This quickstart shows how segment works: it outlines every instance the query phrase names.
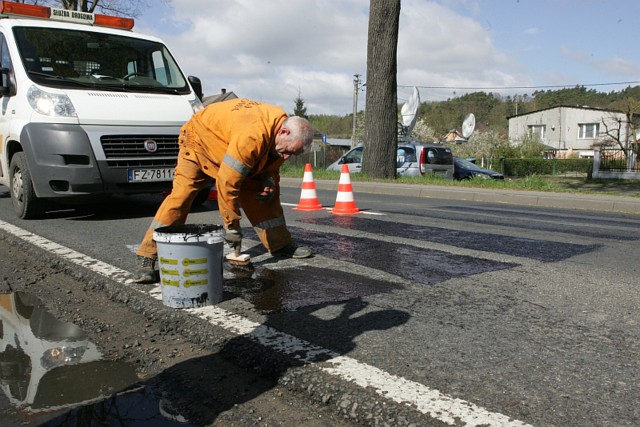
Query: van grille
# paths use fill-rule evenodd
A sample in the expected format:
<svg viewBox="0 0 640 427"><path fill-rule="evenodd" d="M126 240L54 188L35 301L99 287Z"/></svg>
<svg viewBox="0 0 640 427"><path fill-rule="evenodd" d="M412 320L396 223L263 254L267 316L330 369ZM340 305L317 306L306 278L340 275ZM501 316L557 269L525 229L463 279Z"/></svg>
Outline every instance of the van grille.
<svg viewBox="0 0 640 427"><path fill-rule="evenodd" d="M177 164L178 146L178 135L106 135L101 137L101 143L107 162L110 167L173 167ZM150 152L146 150L144 142L148 140L155 141L157 148L156 152Z"/></svg>

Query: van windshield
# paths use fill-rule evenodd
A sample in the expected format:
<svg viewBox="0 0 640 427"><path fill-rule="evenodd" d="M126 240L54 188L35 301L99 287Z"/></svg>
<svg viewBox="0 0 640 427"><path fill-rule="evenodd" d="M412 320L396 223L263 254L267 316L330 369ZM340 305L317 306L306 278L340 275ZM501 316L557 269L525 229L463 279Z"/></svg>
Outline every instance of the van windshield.
<svg viewBox="0 0 640 427"><path fill-rule="evenodd" d="M136 38L103 33L52 28L30 27L13 27L14 34L22 61L30 79L39 84L47 86L68 88L89 87L100 90L137 91L183 94L189 93L190 89L185 78L164 44Z"/></svg>

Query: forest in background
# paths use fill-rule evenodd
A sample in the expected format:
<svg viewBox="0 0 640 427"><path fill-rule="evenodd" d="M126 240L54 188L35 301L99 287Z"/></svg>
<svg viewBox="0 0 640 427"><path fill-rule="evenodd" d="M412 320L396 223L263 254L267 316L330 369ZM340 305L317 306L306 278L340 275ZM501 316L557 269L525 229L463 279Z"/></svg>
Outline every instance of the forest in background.
<svg viewBox="0 0 640 427"><path fill-rule="evenodd" d="M628 87L620 91L601 92L581 86L566 89L536 91L529 95L502 96L494 93L476 92L438 102L424 102L419 106L417 120L430 128L434 136L442 138L450 130L459 129L466 114L471 113L475 114L477 131L492 130L506 138L508 131L508 117L533 111L560 106L585 106L624 111L640 105L640 86ZM350 139L353 131L353 113L344 116L322 115L315 115L310 112L307 116L316 131L325 134L329 137ZM363 112L358 112L357 123L364 124Z"/></svg>

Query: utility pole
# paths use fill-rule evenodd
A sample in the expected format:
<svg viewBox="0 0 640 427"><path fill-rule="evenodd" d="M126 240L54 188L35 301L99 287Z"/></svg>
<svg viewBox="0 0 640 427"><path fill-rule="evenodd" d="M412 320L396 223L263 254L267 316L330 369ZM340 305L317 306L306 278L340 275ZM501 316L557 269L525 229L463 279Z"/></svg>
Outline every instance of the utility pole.
<svg viewBox="0 0 640 427"><path fill-rule="evenodd" d="M353 102L353 125L351 143L352 148L356 146L356 139L355 135L356 133L357 117L357 111L358 95L360 83L360 75L355 73L353 81L354 85Z"/></svg>

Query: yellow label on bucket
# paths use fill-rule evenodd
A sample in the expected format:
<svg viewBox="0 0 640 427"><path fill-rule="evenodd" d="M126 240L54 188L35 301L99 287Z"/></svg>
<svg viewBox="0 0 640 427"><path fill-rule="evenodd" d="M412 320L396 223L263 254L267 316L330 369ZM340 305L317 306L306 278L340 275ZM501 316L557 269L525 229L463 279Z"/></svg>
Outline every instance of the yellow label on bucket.
<svg viewBox="0 0 640 427"><path fill-rule="evenodd" d="M163 277L162 282L162 284L168 286L172 286L179 287L180 285L180 281L165 279Z"/></svg>
<svg viewBox="0 0 640 427"><path fill-rule="evenodd" d="M188 277L192 275L199 275L208 274L208 269L192 270L186 269L183 271L183 275L186 277Z"/></svg>
<svg viewBox="0 0 640 427"><path fill-rule="evenodd" d="M201 286L206 285L208 284L208 280L204 279L202 280L193 280L195 281L190 280L186 280L184 283L184 287L187 288L194 286Z"/></svg>
<svg viewBox="0 0 640 427"><path fill-rule="evenodd" d="M183 266L188 266L194 264L206 264L208 260L207 258L200 258L196 259L184 258L182 261Z"/></svg>
<svg viewBox="0 0 640 427"><path fill-rule="evenodd" d="M160 259L161 264L178 265L178 260L174 259L169 259L162 257Z"/></svg>
<svg viewBox="0 0 640 427"><path fill-rule="evenodd" d="M161 273L164 275L170 275L177 276L179 275L179 271L177 270L171 270L163 268L161 268Z"/></svg>

